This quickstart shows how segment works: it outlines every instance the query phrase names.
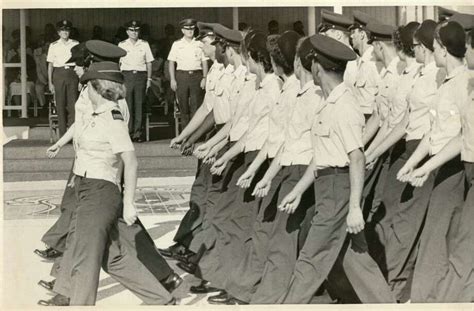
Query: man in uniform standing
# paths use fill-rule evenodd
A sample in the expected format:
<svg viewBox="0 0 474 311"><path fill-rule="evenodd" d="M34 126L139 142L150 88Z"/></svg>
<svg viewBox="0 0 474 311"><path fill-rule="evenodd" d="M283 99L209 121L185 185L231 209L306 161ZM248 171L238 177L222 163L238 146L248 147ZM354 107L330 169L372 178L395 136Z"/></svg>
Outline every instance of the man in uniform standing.
<svg viewBox="0 0 474 311"><path fill-rule="evenodd" d="M58 33L60 38L56 41L50 44L47 56L48 68L48 82L50 91L55 95L56 106L58 114L59 132L59 136L64 135L68 126L74 124L74 105L78 96L78 86L79 82L78 77L74 71L75 63L67 63L71 55L71 48L80 43L70 38L70 31L73 24L67 20L61 20L56 25Z"/></svg>
<svg viewBox="0 0 474 311"><path fill-rule="evenodd" d="M120 67L124 77L124 81L127 91L126 99L131 116L129 124L129 130L132 140L138 142L143 141L142 134L143 104L145 100L146 92L151 83L152 69L152 62L154 59L148 42L138 38L141 24L139 21L133 20L125 24L128 39L121 42L117 45L128 53L120 59Z"/></svg>
<svg viewBox="0 0 474 311"><path fill-rule="evenodd" d="M176 94L181 114L181 127L184 128L192 117L202 102L203 98L203 90L205 86L208 69L207 60L202 51L202 43L193 38L197 21L193 19L185 19L180 22L181 30L183 34L182 39L175 41L168 56L171 89L176 92Z"/></svg>

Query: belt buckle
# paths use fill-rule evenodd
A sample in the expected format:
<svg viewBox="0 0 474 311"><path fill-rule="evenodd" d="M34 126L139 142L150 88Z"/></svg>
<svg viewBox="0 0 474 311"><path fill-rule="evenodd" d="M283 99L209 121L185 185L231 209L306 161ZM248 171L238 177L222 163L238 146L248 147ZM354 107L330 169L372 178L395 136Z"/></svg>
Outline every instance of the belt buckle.
<svg viewBox="0 0 474 311"><path fill-rule="evenodd" d="M64 67L65 69L69 69L72 68L68 65L65 65Z"/></svg>
<svg viewBox="0 0 474 311"><path fill-rule="evenodd" d="M188 71L188 72L190 75L193 74L193 71Z"/></svg>
<svg viewBox="0 0 474 311"><path fill-rule="evenodd" d="M137 70L133 70L132 73L135 74L137 73Z"/></svg>

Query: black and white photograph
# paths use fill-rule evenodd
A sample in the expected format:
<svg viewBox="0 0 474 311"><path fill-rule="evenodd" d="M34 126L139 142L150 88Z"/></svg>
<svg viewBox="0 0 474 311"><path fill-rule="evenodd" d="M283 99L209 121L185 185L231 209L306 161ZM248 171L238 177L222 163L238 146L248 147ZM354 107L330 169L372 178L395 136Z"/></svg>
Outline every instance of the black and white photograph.
<svg viewBox="0 0 474 311"><path fill-rule="evenodd" d="M58 306L87 306L136 310L148 306L210 310L249 310L271 308L278 310L383 310L474 310L474 5L473 0L387 3L380 1L207 1L24 1L4 0L2 6L2 108L1 241L1 309L45 309Z"/></svg>

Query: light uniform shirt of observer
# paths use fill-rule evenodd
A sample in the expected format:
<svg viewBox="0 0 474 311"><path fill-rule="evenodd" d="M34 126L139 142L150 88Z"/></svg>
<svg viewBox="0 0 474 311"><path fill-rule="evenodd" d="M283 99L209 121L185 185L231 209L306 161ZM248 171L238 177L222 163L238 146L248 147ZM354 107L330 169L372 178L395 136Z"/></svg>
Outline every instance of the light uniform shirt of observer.
<svg viewBox="0 0 474 311"><path fill-rule="evenodd" d="M406 141L422 139L430 130L430 116L429 111L431 107L439 86L444 79L444 70L439 69L434 61L422 67L415 79L413 87L408 97L408 109L409 107L408 124L406 130Z"/></svg>
<svg viewBox="0 0 474 311"><path fill-rule="evenodd" d="M464 105L461 106L462 124L462 141L461 160L468 162L474 162L474 71L470 70L469 73L468 98Z"/></svg>
<svg viewBox="0 0 474 311"><path fill-rule="evenodd" d="M234 74L235 78L232 83L230 93L230 100L231 116L231 120L234 118L236 114L238 109L238 105L244 84L247 73L247 69L245 65L240 65L240 66L236 68L233 74Z"/></svg>
<svg viewBox="0 0 474 311"><path fill-rule="evenodd" d="M73 39L69 39L65 42L59 38L58 40L50 44L47 55L46 62L52 63L54 68L55 67L74 66L75 64L74 62L66 63L71 57L71 49L75 46L79 44L79 42Z"/></svg>
<svg viewBox="0 0 474 311"><path fill-rule="evenodd" d="M257 77L254 73L247 72L241 89L236 107L235 112L231 120L231 128L229 134L229 138L231 142L238 141L247 131L249 126L250 106L254 99L257 93L257 89L256 82Z"/></svg>
<svg viewBox="0 0 474 311"><path fill-rule="evenodd" d="M375 108L378 112L380 117L380 126L388 117L390 108L391 108L393 99L399 83L400 79L400 75L402 71L400 68L403 65L400 60L399 57L395 57L390 63L388 67L384 67L380 73L380 78L377 91L375 98Z"/></svg>
<svg viewBox="0 0 474 311"><path fill-rule="evenodd" d="M225 68L224 73L217 83L214 89L214 102L213 111L215 123L219 125L228 122L231 116L230 98L232 82L233 82L235 78L234 74L234 66L230 64Z"/></svg>
<svg viewBox="0 0 474 311"><path fill-rule="evenodd" d="M355 60L347 62L346 69L345 69L343 78L345 83L351 88L353 88L355 84L358 71L358 65L359 57Z"/></svg>
<svg viewBox="0 0 474 311"><path fill-rule="evenodd" d="M432 108L430 109L431 121L431 129L429 134L430 150L430 155L436 155L451 139L459 134L461 130L461 121L460 108L468 100L468 91L469 73L466 67L463 65L454 69L452 73L446 77L444 82L439 88L434 99Z"/></svg>
<svg viewBox="0 0 474 311"><path fill-rule="evenodd" d="M130 39L126 39L117 45L128 53L124 57L120 58L120 67L122 71L147 71L146 64L152 62L154 58L149 45L147 41L139 39L134 43Z"/></svg>
<svg viewBox="0 0 474 311"><path fill-rule="evenodd" d="M285 138L279 164L283 166L298 165L309 165L313 157L313 151L311 137L311 128L316 116L316 111L320 111L323 100L321 88L315 85L312 80L306 83L300 90L296 98L296 102L290 108L287 113L289 117L287 123L285 130Z"/></svg>
<svg viewBox="0 0 474 311"><path fill-rule="evenodd" d="M267 74L261 82L254 98L249 107L249 124L245 142L243 147L245 152L247 152L261 149L268 136L269 130L269 116L270 112L274 107L278 99L282 85L282 80L274 74Z"/></svg>
<svg viewBox="0 0 474 311"><path fill-rule="evenodd" d="M118 185L118 174L119 164L121 160L118 154L123 152L134 151L134 147L132 142L128 133L128 126L118 104L108 100L94 111L90 107L90 103L87 102L87 92L82 92L81 96L76 104L75 111L74 146L76 154L73 171L75 175L91 178L106 180Z"/></svg>
<svg viewBox="0 0 474 311"><path fill-rule="evenodd" d="M206 90L203 102L204 107L207 109L208 113L212 111L215 101L215 97L214 90L217 84L223 75L225 68L223 64L214 61L212 66L210 68L208 74L206 78Z"/></svg>
<svg viewBox="0 0 474 311"><path fill-rule="evenodd" d="M388 120L388 129L390 130L394 128L397 124L401 122L408 108L408 96L413 88L416 76L421 69L421 65L415 61L410 66L406 67L401 76L400 77L399 81L395 87L396 88L392 95L391 101L390 99L391 104L389 108L387 120Z"/></svg>
<svg viewBox="0 0 474 311"><path fill-rule="evenodd" d="M279 97L274 107L270 110L269 119L269 134L266 142L267 146L267 156L270 158L274 158L285 140L285 129L288 124L288 113L294 106L296 101L296 97L300 89L300 82L293 73L283 84Z"/></svg>
<svg viewBox="0 0 474 311"><path fill-rule="evenodd" d="M353 104L355 99L353 94L345 83L341 83L331 91L329 95L320 106L320 111L316 111L316 117L312 126L312 138L314 162L317 169L321 169L329 167L347 167L350 162L348 154L356 149L363 148L362 134L365 126L365 120L362 112L359 107Z"/></svg>
<svg viewBox="0 0 474 311"><path fill-rule="evenodd" d="M204 54L202 50L203 43L194 39L193 39L188 42L184 37L179 40L175 41L172 45L170 52L168 56L168 61L173 61L177 63L177 70L189 71L200 70L202 69L202 62L208 59Z"/></svg>
<svg viewBox="0 0 474 311"><path fill-rule="evenodd" d="M353 88L356 100L364 114L372 114L374 109L375 95L377 91L379 78L379 73L377 69L376 62L372 55L374 47L370 46L357 61L358 63L357 73L355 79L354 88Z"/></svg>

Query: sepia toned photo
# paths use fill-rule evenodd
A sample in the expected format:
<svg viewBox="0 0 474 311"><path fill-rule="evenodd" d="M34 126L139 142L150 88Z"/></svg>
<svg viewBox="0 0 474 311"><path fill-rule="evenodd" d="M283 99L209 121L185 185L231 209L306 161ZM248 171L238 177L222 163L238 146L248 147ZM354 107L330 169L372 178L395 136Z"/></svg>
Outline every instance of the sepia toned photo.
<svg viewBox="0 0 474 311"><path fill-rule="evenodd" d="M247 2L235 3L159 2L145 0L90 3L18 2L6 1L2 8L2 149L2 309L45 309L58 306L135 309L155 306L220 310L227 306L247 310L270 308L285 310L383 309L474 310L474 31L474 5L468 2L398 3L392 5L372 2Z"/></svg>

